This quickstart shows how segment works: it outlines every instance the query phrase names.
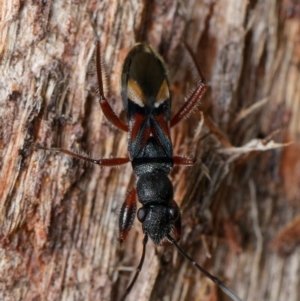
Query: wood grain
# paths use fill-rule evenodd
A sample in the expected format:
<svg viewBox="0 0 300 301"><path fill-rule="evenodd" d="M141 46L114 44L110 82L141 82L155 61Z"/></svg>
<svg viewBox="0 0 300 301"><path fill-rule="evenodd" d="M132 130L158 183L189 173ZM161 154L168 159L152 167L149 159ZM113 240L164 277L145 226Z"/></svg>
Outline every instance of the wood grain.
<svg viewBox="0 0 300 301"><path fill-rule="evenodd" d="M118 212L127 192L135 182L130 166L114 169L91 166L60 154L35 149L35 144L51 147L61 147L86 152L95 158L126 155L127 137L109 125L100 110L95 89L94 51L96 38L91 25L96 28L103 50L107 94L115 111L124 118L119 84L122 61L136 41L146 41L160 52L169 66L173 89L172 113L175 114L196 80L188 55L180 41L186 41L194 51L208 83L208 89L198 110L172 130L175 154L182 155L195 155L198 161L193 168L175 168L171 175L175 190L175 196L183 212L183 234L180 245L203 266L223 281L244 300L296 301L300 299L299 281L300 257L299 245L295 242L287 255L277 254L271 243L299 214L299 153L300 133L299 119L300 97L300 12L298 3L290 0L224 1L203 0L171 1L102 0L61 1L57 0L35 1L4 0L0 4L0 299L7 301L22 300L30 301L43 300L119 300L139 260L142 248L142 233L140 224L136 222L127 240L121 247L117 239ZM156 247L149 242L144 267L136 284L127 300L151 301L228 300L211 282L202 276L171 247ZM195 134L201 117L199 110L211 118L232 146L241 146L253 139L264 139L279 129L279 135L271 138L279 142L294 141L293 149L281 148L265 152L255 152L237 159L219 153L225 146L212 134L199 139L211 130L204 125L200 134ZM261 100L263 105L255 106Z"/></svg>

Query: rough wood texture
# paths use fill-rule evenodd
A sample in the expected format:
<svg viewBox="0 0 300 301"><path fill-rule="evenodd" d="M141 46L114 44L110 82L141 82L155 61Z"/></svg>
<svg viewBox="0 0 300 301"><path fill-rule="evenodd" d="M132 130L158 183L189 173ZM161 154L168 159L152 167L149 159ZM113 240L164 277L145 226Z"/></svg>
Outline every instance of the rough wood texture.
<svg viewBox="0 0 300 301"><path fill-rule="evenodd" d="M3 0L0 5L0 300L8 301L19 300L119 300L139 260L142 248L141 226L137 221L126 242L120 248L117 238L118 210L128 190L134 183L130 165L119 169L102 169L79 162L64 155L34 150L34 144L85 150L94 158L126 155L126 135L108 126L98 105L94 89L93 55L95 37L90 23L94 23L102 44L108 79L109 97L117 114L122 113L119 85L119 75L123 60L135 41L147 41L162 54L169 66L174 88L173 113L179 108L193 83L189 59L180 42L185 39L194 50L208 82L208 89L201 106L205 116L210 116L229 140L216 139L214 134L202 140L194 136L200 119L199 110L172 131L176 154L195 154L198 160L193 168L175 168L171 176L176 189L176 198L183 211L183 235L180 245L206 268L221 279L244 300L298 301L300 297L299 203L300 187L300 39L300 7L296 0L243 0L135 1L63 1L57 0L35 1ZM201 275L171 247L156 247L149 242L144 267L139 279L127 300L173 300L228 300L212 283ZM266 138L278 128L282 132L271 138L279 142L295 141L294 145L265 152L253 152L238 159L231 153L224 152L231 145L221 142L228 141L235 146L241 146L256 138ZM201 136L213 129L203 125Z"/></svg>

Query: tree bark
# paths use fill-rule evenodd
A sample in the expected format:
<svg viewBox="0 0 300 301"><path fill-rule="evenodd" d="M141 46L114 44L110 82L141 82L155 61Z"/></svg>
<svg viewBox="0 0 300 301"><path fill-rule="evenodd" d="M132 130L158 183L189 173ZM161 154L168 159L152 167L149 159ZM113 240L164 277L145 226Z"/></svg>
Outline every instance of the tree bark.
<svg viewBox="0 0 300 301"><path fill-rule="evenodd" d="M175 197L183 212L183 231L180 246L209 271L223 281L244 300L296 301L300 299L299 279L300 259L299 239L300 235L300 125L300 4L291 0L222 1L204 0L172 1L97 1L93 0L71 1L33 1L3 0L0 4L0 264L0 300L8 301L19 300L120 300L140 259L143 235L140 223L136 221L126 241L120 246L118 239L118 212L127 192L136 183L130 164L118 169L92 166L58 153L34 149L36 144L46 147L59 147L88 152L92 158L127 156L127 136L109 125L99 107L95 85L94 55L96 36L100 37L106 78L106 93L114 109L125 121L119 85L123 60L135 42L147 42L160 52L169 67L172 82L172 115L177 112L197 80L191 71L189 57L181 41L186 41L193 50L207 80L208 88L199 108L186 120L172 130L174 153L197 157L197 161L192 168L175 167L171 175L175 190ZM172 247L157 247L149 241L144 266L127 300L173 300L229 300L213 283L202 275ZM292 144L285 147L267 147L274 142ZM254 147L245 149L249 141L257 142ZM204 126L200 124L201 110L205 118Z"/></svg>

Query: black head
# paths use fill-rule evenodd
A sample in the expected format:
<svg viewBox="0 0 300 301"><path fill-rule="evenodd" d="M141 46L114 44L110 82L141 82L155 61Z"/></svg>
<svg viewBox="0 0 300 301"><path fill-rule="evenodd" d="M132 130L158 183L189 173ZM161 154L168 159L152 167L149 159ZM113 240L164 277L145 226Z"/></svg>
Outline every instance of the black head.
<svg viewBox="0 0 300 301"><path fill-rule="evenodd" d="M143 204L143 207L139 209L137 216L139 221L142 223L143 231L146 234L152 239L155 244L159 245L166 236L168 234L173 231L176 221L180 219L180 212L178 207L173 200L173 187L169 178L163 173L147 173L140 177L137 183L137 192L139 201Z"/></svg>
<svg viewBox="0 0 300 301"><path fill-rule="evenodd" d="M170 234L174 229L175 224L178 219L180 219L180 212L177 206L172 206L171 204L168 206L159 205L157 206L145 206L139 209L137 215L138 219L142 224L143 232L149 236L156 245L161 244L168 234Z"/></svg>

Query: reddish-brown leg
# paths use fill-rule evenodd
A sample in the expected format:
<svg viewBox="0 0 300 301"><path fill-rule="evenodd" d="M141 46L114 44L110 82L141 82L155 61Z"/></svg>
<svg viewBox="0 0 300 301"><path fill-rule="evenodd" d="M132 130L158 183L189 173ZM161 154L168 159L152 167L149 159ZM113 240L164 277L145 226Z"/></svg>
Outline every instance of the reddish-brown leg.
<svg viewBox="0 0 300 301"><path fill-rule="evenodd" d="M36 148L39 149L49 150L52 151L64 153L75 158L89 162L102 166L105 166L110 167L122 165L127 163L131 161L130 160L128 157L124 158L118 158L98 159L93 159L86 156L83 156L65 149L59 148L47 148L40 146L37 145Z"/></svg>
<svg viewBox="0 0 300 301"><path fill-rule="evenodd" d="M187 158L179 156L174 156L173 159L175 165L179 165L192 166L195 162L196 160L193 158Z"/></svg>
<svg viewBox="0 0 300 301"><path fill-rule="evenodd" d="M128 125L124 124L115 113L112 109L109 103L105 97L104 94L101 63L101 50L100 43L98 40L97 44L96 61L97 74L99 91L100 96L99 103L104 114L108 121L116 127L121 130L127 132L129 131Z"/></svg>
<svg viewBox="0 0 300 301"><path fill-rule="evenodd" d="M134 187L127 196L123 204L122 205L119 218L119 241L122 242L125 240L133 224L135 218L136 208L136 190Z"/></svg>
<svg viewBox="0 0 300 301"><path fill-rule="evenodd" d="M180 210L176 202L175 201L174 199L171 203L172 207L173 207L177 210L179 215L174 224L173 232L173 236L174 236L176 241L179 241L181 237L181 217Z"/></svg>
<svg viewBox="0 0 300 301"><path fill-rule="evenodd" d="M171 233L177 243L180 240L181 236L181 215L180 210L175 200L172 200L172 201L168 207L174 209L177 213L177 218L174 223ZM161 246L169 246L172 244L169 240L165 239L164 239L160 245Z"/></svg>
<svg viewBox="0 0 300 301"><path fill-rule="evenodd" d="M182 107L176 115L171 119L170 123L170 127L173 127L183 119L187 117L195 108L199 102L206 89L206 86L204 77L198 64L195 56L188 44L185 43L185 47L186 47L195 65L200 77L200 80L196 88Z"/></svg>

